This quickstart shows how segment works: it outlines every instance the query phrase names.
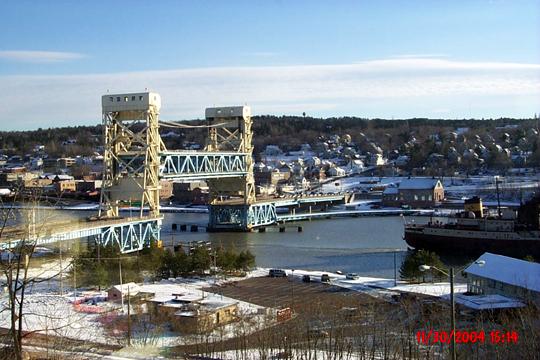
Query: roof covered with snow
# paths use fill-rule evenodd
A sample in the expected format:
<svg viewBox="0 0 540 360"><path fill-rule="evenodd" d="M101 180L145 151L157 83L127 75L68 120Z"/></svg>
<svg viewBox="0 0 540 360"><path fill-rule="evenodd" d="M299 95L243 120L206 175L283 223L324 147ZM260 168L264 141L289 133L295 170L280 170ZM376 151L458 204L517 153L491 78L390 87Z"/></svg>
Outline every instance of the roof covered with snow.
<svg viewBox="0 0 540 360"><path fill-rule="evenodd" d="M516 299L511 298L496 294L486 295L474 295L456 294L455 301L458 303L470 308L478 310L484 310L497 309L510 308L523 307L526 305L524 303Z"/></svg>
<svg viewBox="0 0 540 360"><path fill-rule="evenodd" d="M423 178L413 178L409 179L405 179L400 182L399 187L400 189L409 190L432 189L440 183L439 179Z"/></svg>
<svg viewBox="0 0 540 360"><path fill-rule="evenodd" d="M127 283L120 285L116 285L112 287L122 293L127 293L129 289L129 291L131 295L135 295L137 293L141 291L141 288L136 284L132 282L128 283Z"/></svg>
<svg viewBox="0 0 540 360"><path fill-rule="evenodd" d="M465 271L466 273L489 279L494 280L535 291L540 293L540 264L496 254L489 253L485 253L477 260L482 260L486 263L482 265L474 263L469 266Z"/></svg>

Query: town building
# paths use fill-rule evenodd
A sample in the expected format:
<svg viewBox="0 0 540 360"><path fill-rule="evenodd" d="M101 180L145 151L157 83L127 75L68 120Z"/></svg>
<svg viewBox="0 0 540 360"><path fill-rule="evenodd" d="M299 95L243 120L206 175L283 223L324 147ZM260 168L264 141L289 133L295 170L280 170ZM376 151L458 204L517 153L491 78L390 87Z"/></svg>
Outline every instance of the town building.
<svg viewBox="0 0 540 360"><path fill-rule="evenodd" d="M329 169L327 172L328 176L334 177L338 177L345 176L346 172L342 169L334 166L334 167L329 168Z"/></svg>
<svg viewBox="0 0 540 360"><path fill-rule="evenodd" d="M81 192L93 192L97 190L101 189L102 184L102 180L78 180L80 181L76 181L76 191Z"/></svg>
<svg viewBox="0 0 540 360"><path fill-rule="evenodd" d="M160 199L165 200L169 200L173 195L173 183L172 181L164 180L160 180L160 188L159 195Z"/></svg>
<svg viewBox="0 0 540 360"><path fill-rule="evenodd" d="M29 179L24 181L24 188L27 189L31 189L44 188L52 184L52 180L51 179L39 178L32 178L34 179Z"/></svg>
<svg viewBox="0 0 540 360"><path fill-rule="evenodd" d="M4 169L2 173L0 173L0 186L11 187L18 187L19 185L23 185L28 181L36 178L37 174L31 172L27 172L25 167L16 167L14 168Z"/></svg>
<svg viewBox="0 0 540 360"><path fill-rule="evenodd" d="M467 275L467 289L469 293L480 295L500 295L512 298L517 298L525 302L533 302L540 306L540 264L501 255L489 253L484 253L479 259L464 270Z"/></svg>
<svg viewBox="0 0 540 360"><path fill-rule="evenodd" d="M209 197L209 189L207 184L203 181L197 181L199 182L181 183L173 183L173 194L175 201L176 201L182 204L186 204L203 205L208 203Z"/></svg>
<svg viewBox="0 0 540 360"><path fill-rule="evenodd" d="M66 158L61 158L57 159L57 168L67 168L72 166L76 164L77 159L68 157L64 157Z"/></svg>
<svg viewBox="0 0 540 360"><path fill-rule="evenodd" d="M112 287L107 291L108 297L107 296L108 301L120 302L128 296L134 296L138 294L142 289L136 284L131 282L124 284L120 285L116 285Z"/></svg>
<svg viewBox="0 0 540 360"><path fill-rule="evenodd" d="M173 293L173 294L166 296L161 295L150 298L146 301L148 305L149 311L168 317L174 330L184 333L204 333L209 332L218 327L233 322L237 320L237 315L238 307L236 302L207 298L192 294Z"/></svg>
<svg viewBox="0 0 540 360"><path fill-rule="evenodd" d="M405 205L413 207L431 207L436 205L444 199L444 188L441 181L437 179L423 178L413 178L409 179L406 179L400 182L397 187L387 187L383 192L382 202L383 206L403 206Z"/></svg>
<svg viewBox="0 0 540 360"><path fill-rule="evenodd" d="M278 169L272 169L264 168L254 172L254 177L256 185L265 185L269 184L272 185L276 185L279 183L286 182L290 177L290 172L282 172Z"/></svg>

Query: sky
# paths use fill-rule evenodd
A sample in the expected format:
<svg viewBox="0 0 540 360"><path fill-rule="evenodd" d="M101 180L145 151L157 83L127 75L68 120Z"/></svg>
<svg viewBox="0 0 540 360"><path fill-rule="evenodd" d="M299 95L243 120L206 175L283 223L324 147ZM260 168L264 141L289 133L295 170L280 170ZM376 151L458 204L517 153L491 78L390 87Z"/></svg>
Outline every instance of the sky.
<svg viewBox="0 0 540 360"><path fill-rule="evenodd" d="M55 1L2 0L0 8L0 130L24 130L62 126L93 125L101 122L101 95L151 90L162 94L161 120L201 119L207 106L250 105L254 114L301 115L320 117L356 116L367 118L493 118L506 117L529 118L540 113L540 1L502 0L435 1L395 0L363 1L271 1L186 1L121 1Z"/></svg>

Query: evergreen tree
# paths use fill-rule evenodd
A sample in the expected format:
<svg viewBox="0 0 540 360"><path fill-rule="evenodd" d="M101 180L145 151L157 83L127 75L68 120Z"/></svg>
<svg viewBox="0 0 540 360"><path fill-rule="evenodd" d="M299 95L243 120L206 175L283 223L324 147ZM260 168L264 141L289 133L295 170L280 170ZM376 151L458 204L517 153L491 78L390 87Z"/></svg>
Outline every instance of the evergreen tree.
<svg viewBox="0 0 540 360"><path fill-rule="evenodd" d="M435 267L441 270L446 271L445 267L436 253L421 249L413 252L408 253L406 259L402 264L399 272L402 279L412 281L425 281L425 277L426 273L431 274L432 277L438 279L444 279L446 276L440 272L432 269L425 272L423 272L419 269L420 265L426 265Z"/></svg>

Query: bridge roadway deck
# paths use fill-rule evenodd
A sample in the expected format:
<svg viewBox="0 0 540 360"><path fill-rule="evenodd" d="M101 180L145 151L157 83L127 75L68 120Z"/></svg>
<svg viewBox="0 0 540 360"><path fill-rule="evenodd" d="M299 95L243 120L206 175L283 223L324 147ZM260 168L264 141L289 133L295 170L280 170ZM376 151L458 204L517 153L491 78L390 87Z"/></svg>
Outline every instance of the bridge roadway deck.
<svg viewBox="0 0 540 360"><path fill-rule="evenodd" d="M2 231L0 239L0 250L12 248L22 241L26 241L33 242L34 239L38 245L50 243L58 241L68 240L100 234L103 230L116 225L118 226L131 224L144 223L161 220L163 217L156 217L146 216L144 217L131 217L111 219L100 219L92 220L82 219L74 221L58 221L36 224L35 228L28 226L7 227Z"/></svg>
<svg viewBox="0 0 540 360"><path fill-rule="evenodd" d="M387 216L410 215L423 215L432 214L435 210L418 210L390 209L385 210L348 210L340 211L318 212L309 213L291 214L278 214L277 217L278 222L282 222L295 221L319 218L325 218L355 216Z"/></svg>
<svg viewBox="0 0 540 360"><path fill-rule="evenodd" d="M257 201L254 203L257 204L274 203L276 207L289 206L294 206L302 204L313 204L327 202L338 201L342 201L346 199L347 194L334 194L330 195L304 195L280 197L257 197ZM242 205L244 200L242 199L229 199L220 201L212 205Z"/></svg>

